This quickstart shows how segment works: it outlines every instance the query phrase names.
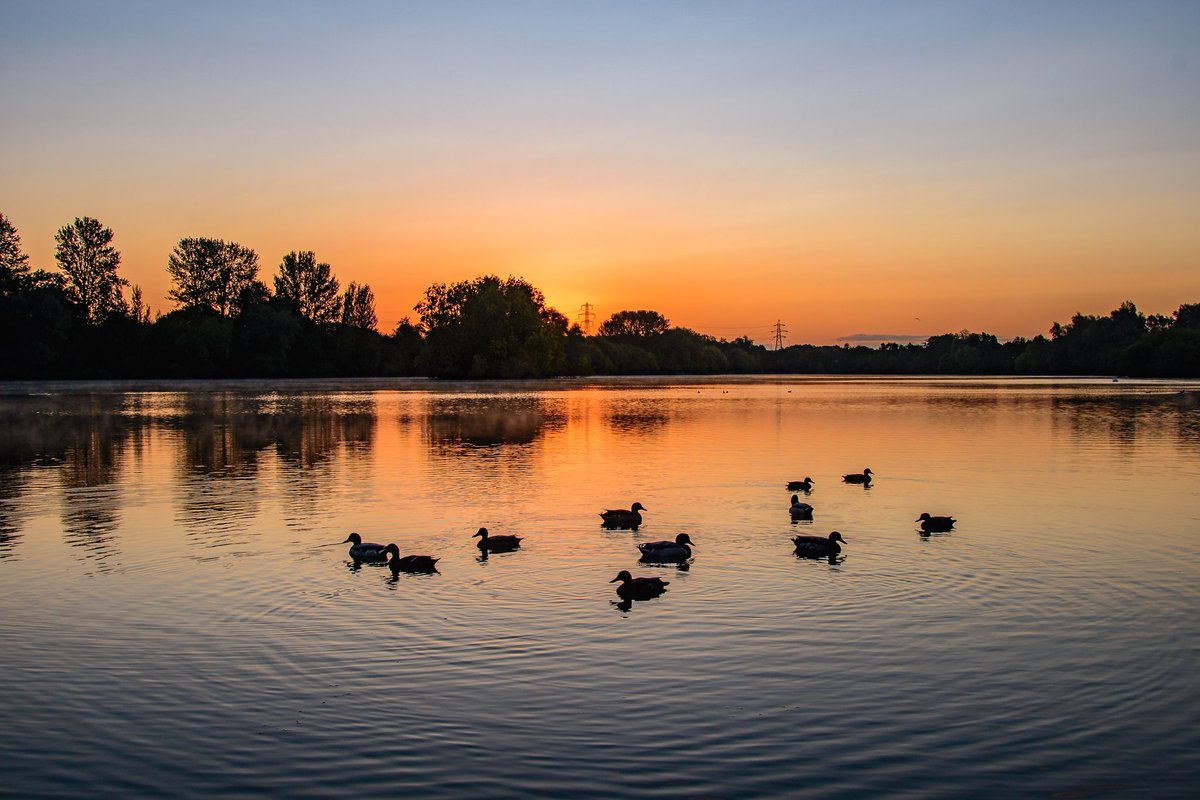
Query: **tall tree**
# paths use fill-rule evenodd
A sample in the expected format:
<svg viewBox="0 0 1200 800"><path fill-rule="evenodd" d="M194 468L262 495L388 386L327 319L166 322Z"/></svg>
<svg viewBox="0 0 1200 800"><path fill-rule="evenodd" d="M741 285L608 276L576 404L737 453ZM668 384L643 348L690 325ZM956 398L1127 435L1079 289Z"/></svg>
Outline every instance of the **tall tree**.
<svg viewBox="0 0 1200 800"><path fill-rule="evenodd" d="M503 280L493 274L451 285L435 284L427 289L424 298L416 307L426 332L428 367L434 376L458 378L504 377L519 378L561 374L564 365L567 322L562 314L546 306L542 292L520 278L510 277Z"/></svg>
<svg viewBox="0 0 1200 800"><path fill-rule="evenodd" d="M293 303L302 316L316 323L336 323L342 315L343 306L339 291L339 283L332 273L329 263L317 262L313 251L292 251L283 257L274 284L276 296Z"/></svg>
<svg viewBox="0 0 1200 800"><path fill-rule="evenodd" d="M210 309L222 316L231 316L239 310L239 299L244 291L254 283L258 270L258 257L254 251L235 242L227 242L217 239L196 237L181 239L169 257L167 269L174 282L174 287L168 293L169 297L187 309Z"/></svg>
<svg viewBox="0 0 1200 800"><path fill-rule="evenodd" d="M359 285L352 281L347 287L343 296L341 322L345 325L370 330L375 330L377 323L374 295L368 284Z"/></svg>
<svg viewBox="0 0 1200 800"><path fill-rule="evenodd" d="M615 313L598 328L598 335L607 337L618 336L627 336L640 338L665 333L669 326L668 320L661 314L655 311L644 310L630 311L626 310Z"/></svg>
<svg viewBox="0 0 1200 800"><path fill-rule="evenodd" d="M14 225L0 212L0 294L16 291L28 282L30 271L27 254L22 251L20 237Z"/></svg>
<svg viewBox="0 0 1200 800"><path fill-rule="evenodd" d="M66 290L69 298L81 307L88 322L99 322L110 314L126 311L121 288L129 283L117 275L121 255L112 245L113 231L103 226L98 220L88 217L77 217L74 222L61 228L56 235L56 259L67 280Z"/></svg>

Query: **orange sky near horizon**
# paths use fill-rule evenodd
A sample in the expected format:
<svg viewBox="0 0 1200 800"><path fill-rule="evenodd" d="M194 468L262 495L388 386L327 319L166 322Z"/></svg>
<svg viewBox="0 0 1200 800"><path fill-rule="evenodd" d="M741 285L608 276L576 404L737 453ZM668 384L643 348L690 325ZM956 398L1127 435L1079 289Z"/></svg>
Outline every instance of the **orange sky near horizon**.
<svg viewBox="0 0 1200 800"><path fill-rule="evenodd" d="M872 17L826 6L729 8L682 4L561 7L523 2L501 10L477 4L364 5L357 15L318 7L287 18L287 7L268 3L253 11L155 8L114 7L111 39L91 39L100 11L82 3L71 17L31 2L7 9L3 101L16 112L0 131L1 210L16 226L34 267L53 267L53 232L76 216L93 216L114 229L124 277L142 286L152 309L169 311L167 257L180 237L208 236L237 241L260 254L260 277L268 283L288 250L313 250L341 279L372 285L383 332L412 311L427 286L492 273L524 277L570 319L591 302L599 321L620 310L649 308L704 334L769 342L776 319L788 327L787 343L835 343L860 334L917 338L965 329L1008 337L1037 335L1076 312L1103 315L1128 299L1148 314L1200 301L1200 108L1194 39L1200 11L1178 3L1001 12L985 3L870 5ZM179 35L180 16L217 39L210 45ZM313 50L296 54L272 38L278 25Z"/></svg>

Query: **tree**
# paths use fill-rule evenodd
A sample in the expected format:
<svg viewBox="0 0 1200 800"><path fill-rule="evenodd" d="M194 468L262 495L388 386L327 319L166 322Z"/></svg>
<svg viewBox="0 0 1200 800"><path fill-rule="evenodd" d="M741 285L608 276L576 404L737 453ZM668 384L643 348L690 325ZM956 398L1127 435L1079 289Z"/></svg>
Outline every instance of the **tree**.
<svg viewBox="0 0 1200 800"><path fill-rule="evenodd" d="M140 324L149 324L150 320L150 308L143 302L143 293L140 285L133 285L131 293L131 299L129 305L129 313L131 318L136 322Z"/></svg>
<svg viewBox="0 0 1200 800"><path fill-rule="evenodd" d="M598 335L608 337L625 336L642 338L665 333L669 326L669 321L658 312L646 310L630 311L625 310L615 313L598 328Z"/></svg>
<svg viewBox="0 0 1200 800"><path fill-rule="evenodd" d="M0 212L0 294L15 292L28 282L30 271L27 254L22 252L20 237L15 226Z"/></svg>
<svg viewBox="0 0 1200 800"><path fill-rule="evenodd" d="M274 284L276 294L279 298L289 301L295 305L300 315L316 323L333 323L338 321L342 312L342 303L339 296L339 283L332 273L329 263L317 262L313 251L291 252L283 257Z"/></svg>
<svg viewBox="0 0 1200 800"><path fill-rule="evenodd" d="M343 325L370 330L375 330L377 323L374 295L368 284L360 285L352 281L346 289L342 301L342 314L341 321Z"/></svg>
<svg viewBox="0 0 1200 800"><path fill-rule="evenodd" d="M67 280L66 290L69 298L83 310L85 319L90 323L97 323L110 314L126 311L121 288L129 283L117 275L121 255L112 245L113 231L91 217L77 217L74 222L59 229L56 235L56 259Z"/></svg>
<svg viewBox="0 0 1200 800"><path fill-rule="evenodd" d="M490 275L450 285L436 283L427 289L424 298L416 307L426 334L426 352L428 372L437 377L470 378L494 377L519 378L561 374L564 365L566 318L555 310L546 306L543 293L522 279L513 277L505 279Z"/></svg>
<svg viewBox="0 0 1200 800"><path fill-rule="evenodd" d="M209 309L222 316L231 316L241 309L238 302L241 295L255 280L258 269L258 257L254 251L237 243L209 238L196 237L181 239L169 257L167 270L176 285L167 295L185 309Z"/></svg>

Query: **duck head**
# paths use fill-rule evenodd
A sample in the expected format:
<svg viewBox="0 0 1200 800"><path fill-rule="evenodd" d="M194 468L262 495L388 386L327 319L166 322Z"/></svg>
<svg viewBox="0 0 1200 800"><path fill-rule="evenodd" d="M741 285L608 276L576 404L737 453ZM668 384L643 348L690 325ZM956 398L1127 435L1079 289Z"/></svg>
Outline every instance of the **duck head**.
<svg viewBox="0 0 1200 800"><path fill-rule="evenodd" d="M915 521L931 520L931 516L928 512L923 512Z"/></svg>
<svg viewBox="0 0 1200 800"><path fill-rule="evenodd" d="M648 510L639 502L634 502L631 507L631 511L635 512L643 510Z"/></svg>
<svg viewBox="0 0 1200 800"><path fill-rule="evenodd" d="M676 544L683 545L688 545L695 546L687 533L681 533L676 536L675 540Z"/></svg>
<svg viewBox="0 0 1200 800"><path fill-rule="evenodd" d="M385 548L385 554L390 554L394 560L400 558L400 552L398 546L393 543L389 543Z"/></svg>
<svg viewBox="0 0 1200 800"><path fill-rule="evenodd" d="M628 583L632 581L632 574L627 570L622 570L617 575L610 583L618 582L619 581L623 583Z"/></svg>
<svg viewBox="0 0 1200 800"><path fill-rule="evenodd" d="M341 543L352 543L355 545L360 545L362 542L361 536L357 532L353 532L349 534L347 539Z"/></svg>
<svg viewBox="0 0 1200 800"><path fill-rule="evenodd" d="M486 527L482 527L478 529L477 533L472 535L472 538L479 537L481 538L481 544L486 541L489 535L488 529Z"/></svg>
<svg viewBox="0 0 1200 800"><path fill-rule="evenodd" d="M846 541L838 531L834 531L829 534L829 540L832 542L840 542L844 544L847 543Z"/></svg>

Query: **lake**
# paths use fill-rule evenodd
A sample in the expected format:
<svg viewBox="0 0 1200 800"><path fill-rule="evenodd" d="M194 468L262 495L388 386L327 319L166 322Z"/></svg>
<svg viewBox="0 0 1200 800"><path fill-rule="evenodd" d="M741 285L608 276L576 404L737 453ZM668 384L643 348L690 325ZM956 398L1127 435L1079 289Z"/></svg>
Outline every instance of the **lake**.
<svg viewBox="0 0 1200 800"><path fill-rule="evenodd" d="M367 381L0 385L0 795L19 797L357 796L370 797L963 797L1132 798L1193 796L1200 783L1200 417L1195 383L1064 379L964 380L773 377L474 383ZM344 541L350 534L438 558L439 574L406 574L350 561ZM635 545L684 532L696 543L690 563L640 565ZM662 597L618 606L612 580L621 569L670 581ZM790 536L838 531L847 542L835 560L796 557ZM480 526L526 537L519 551L482 558L472 536ZM598 512L639 502L647 508L638 531L602 529ZM814 521L792 523L786 482L809 476ZM953 531L923 536L914 520L923 512L957 517ZM866 489L840 480L869 466L876 478Z"/></svg>

